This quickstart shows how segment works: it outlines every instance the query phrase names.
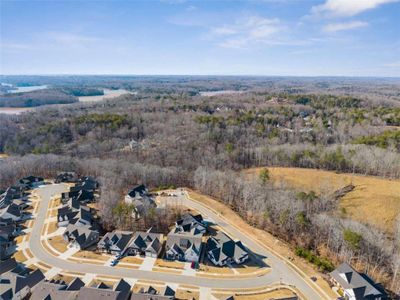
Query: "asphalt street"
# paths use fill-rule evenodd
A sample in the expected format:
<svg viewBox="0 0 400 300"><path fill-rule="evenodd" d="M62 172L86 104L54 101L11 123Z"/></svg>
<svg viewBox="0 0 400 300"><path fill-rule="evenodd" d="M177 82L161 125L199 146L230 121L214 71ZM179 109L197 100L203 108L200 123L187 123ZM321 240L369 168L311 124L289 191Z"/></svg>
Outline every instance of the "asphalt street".
<svg viewBox="0 0 400 300"><path fill-rule="evenodd" d="M272 272L256 277L252 277L229 279L202 278L202 277L179 275L174 274L125 268L96 265L87 263L78 263L59 258L52 255L44 249L41 243L41 233L46 217L46 215L51 197L67 190L68 189L63 185L54 184L41 187L37 191L42 200L39 204L39 210L33 226L31 236L29 242L29 247L34 256L39 260L51 266L67 271L113 276L124 278L132 278L146 280L162 281L167 283L186 284L209 288L230 288L234 289L243 288L253 288L281 282L292 285L299 289L307 299L330 299L326 296L317 291L308 278L303 277L284 261L260 245L228 222L222 217L206 207L196 202L189 199L186 194L180 195L178 200L182 202L185 206L193 208L209 218L213 219L216 223L230 234L239 239L256 254L267 257Z"/></svg>

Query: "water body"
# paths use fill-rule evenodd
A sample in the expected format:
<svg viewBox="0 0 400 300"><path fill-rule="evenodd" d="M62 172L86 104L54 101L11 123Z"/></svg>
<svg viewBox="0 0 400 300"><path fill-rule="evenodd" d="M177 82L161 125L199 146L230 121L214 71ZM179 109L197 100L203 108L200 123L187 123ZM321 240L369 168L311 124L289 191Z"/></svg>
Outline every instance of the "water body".
<svg viewBox="0 0 400 300"><path fill-rule="evenodd" d="M8 86L16 88L17 89L8 90L8 93L17 93L30 92L32 91L44 89L48 88L48 86L47 85L33 86L19 87L15 87L9 84L2 83L3 86Z"/></svg>

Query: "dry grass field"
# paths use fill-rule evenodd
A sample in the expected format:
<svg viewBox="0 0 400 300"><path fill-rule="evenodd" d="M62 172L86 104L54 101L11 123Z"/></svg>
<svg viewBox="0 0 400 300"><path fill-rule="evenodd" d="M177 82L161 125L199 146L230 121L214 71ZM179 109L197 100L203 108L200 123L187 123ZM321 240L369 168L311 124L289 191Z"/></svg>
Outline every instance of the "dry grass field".
<svg viewBox="0 0 400 300"><path fill-rule="evenodd" d="M355 189L343 197L340 202L340 212L345 211L345 214L355 220L373 225L389 234L393 234L395 222L400 213L400 180L392 180L375 177L349 174L339 174L334 172L311 169L295 168L272 168L268 168L271 180L278 184L287 184L298 190L307 192L312 190L318 193L331 193L349 184L353 184ZM243 171L247 174L258 174L262 168L256 168Z"/></svg>

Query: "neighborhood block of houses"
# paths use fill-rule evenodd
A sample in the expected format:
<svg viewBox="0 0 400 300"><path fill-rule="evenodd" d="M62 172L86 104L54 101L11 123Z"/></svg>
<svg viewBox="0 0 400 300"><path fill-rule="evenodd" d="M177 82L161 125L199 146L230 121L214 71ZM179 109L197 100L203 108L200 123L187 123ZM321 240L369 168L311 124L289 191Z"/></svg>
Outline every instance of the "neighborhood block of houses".
<svg viewBox="0 0 400 300"><path fill-rule="evenodd" d="M15 238L22 233L21 228L23 222L30 218L30 214L25 211L30 207L28 198L29 190L35 188L44 183L44 179L40 177L30 176L21 179L14 185L9 187L0 194L0 260L8 258L16 251L16 245Z"/></svg>
<svg viewBox="0 0 400 300"><path fill-rule="evenodd" d="M40 300L60 299L67 300L90 300L94 299L113 300L150 300L175 300L175 291L167 285L159 291L152 287L142 288L137 292L131 292L132 286L122 279L117 282L112 286L102 282L88 286L77 276L69 283L59 280L46 280L44 275L40 269L32 271L18 263L12 257L0 263L0 299L5 300L23 299Z"/></svg>
<svg viewBox="0 0 400 300"><path fill-rule="evenodd" d="M196 263L200 262L203 253L214 265L220 267L233 264L241 265L249 259L250 252L241 241L233 239L220 230L210 236L208 224L200 214L184 213L175 223L169 233L165 236L152 230L134 232L117 230L102 235L95 209L87 206L96 200L95 196L99 185L92 177L77 178L74 173L64 173L57 176L56 181L61 182L75 183L68 192L62 194L62 207L57 210L57 226L65 229L62 237L72 248L85 249L94 246L100 252L116 255L118 259L124 256L142 256L156 258L164 254L164 259ZM0 194L0 299L60 299L95 299L170 300L175 299L175 291L167 286L159 292L153 287L143 288L136 292L131 292L131 286L122 279L113 286L102 283L92 286L86 286L78 277L69 283L58 281L47 281L41 270L31 270L16 262L14 258L10 258L16 250L15 238L21 233L21 224L31 216L24 211L30 207L28 197L30 190L45 183L42 177L27 176ZM355 300L374 299L389 299L382 286L373 282L369 277L356 271L346 262L330 273L331 283L338 287L345 299ZM138 185L129 191L124 201L135 206L133 218L139 218L158 206L144 185Z"/></svg>

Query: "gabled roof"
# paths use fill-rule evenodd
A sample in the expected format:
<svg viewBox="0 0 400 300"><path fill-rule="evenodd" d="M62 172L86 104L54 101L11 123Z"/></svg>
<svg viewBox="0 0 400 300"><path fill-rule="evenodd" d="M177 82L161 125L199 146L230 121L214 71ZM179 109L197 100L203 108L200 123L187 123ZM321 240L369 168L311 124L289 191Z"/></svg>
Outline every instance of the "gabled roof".
<svg viewBox="0 0 400 300"><path fill-rule="evenodd" d="M76 291L83 287L84 285L85 287L85 283L78 277L76 277L73 281L72 280L66 289L67 290Z"/></svg>
<svg viewBox="0 0 400 300"><path fill-rule="evenodd" d="M222 232L218 232L216 236L210 237L207 242L207 251L212 254L212 255L216 261L223 261L227 258L231 258L237 260L242 257L248 254L247 250L240 241L236 241L232 240L229 236Z"/></svg>
<svg viewBox="0 0 400 300"><path fill-rule="evenodd" d="M350 289L354 292L356 299L367 299L379 296L386 295L386 293L375 283L371 279L365 275L359 273L353 269L350 265L346 263L342 263L339 267L329 274L341 285L342 289Z"/></svg>
<svg viewBox="0 0 400 300"><path fill-rule="evenodd" d="M97 236L98 232L97 231L90 229L92 228L88 225L83 225L69 224L64 232L64 235L66 235L73 239L81 246L85 246L86 242L90 239L90 237L96 234Z"/></svg>
<svg viewBox="0 0 400 300"><path fill-rule="evenodd" d="M156 250L156 253L161 248L161 242L163 235L158 233L136 231L131 240L127 245L125 249L130 248L136 249L141 251L145 251L146 250L151 251L152 249ZM160 247L157 250L157 243L160 243ZM157 240L159 242L154 242Z"/></svg>
<svg viewBox="0 0 400 300"><path fill-rule="evenodd" d="M141 184L134 187L128 192L128 195L131 197L135 197L136 195L137 194L141 196L145 195L147 192L147 187L146 189L145 185Z"/></svg>
<svg viewBox="0 0 400 300"><path fill-rule="evenodd" d="M15 259L16 258L9 258L9 259L2 261L1 260L0 267L0 275L9 271L11 271L16 268L18 264L17 263Z"/></svg>
<svg viewBox="0 0 400 300"><path fill-rule="evenodd" d="M16 217L21 217L21 212L18 205L11 203L11 204L4 208L0 210L0 216L5 215L3 214L7 213Z"/></svg>

